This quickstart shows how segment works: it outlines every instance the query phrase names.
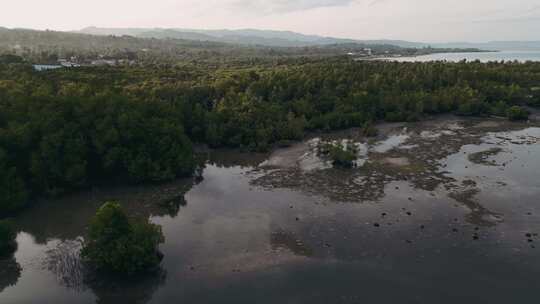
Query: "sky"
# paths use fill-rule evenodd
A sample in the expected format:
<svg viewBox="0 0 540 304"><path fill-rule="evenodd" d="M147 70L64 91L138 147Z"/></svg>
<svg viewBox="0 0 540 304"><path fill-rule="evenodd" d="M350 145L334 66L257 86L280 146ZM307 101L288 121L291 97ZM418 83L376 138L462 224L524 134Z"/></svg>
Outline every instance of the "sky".
<svg viewBox="0 0 540 304"><path fill-rule="evenodd" d="M427 42L445 42L468 41L475 42L499 40L540 40L540 0L150 0L0 0L0 27L63 30L77 30L88 26L109 27L155 27L166 28L233 29L246 28L288 30L309 34L358 39L397 39Z"/></svg>

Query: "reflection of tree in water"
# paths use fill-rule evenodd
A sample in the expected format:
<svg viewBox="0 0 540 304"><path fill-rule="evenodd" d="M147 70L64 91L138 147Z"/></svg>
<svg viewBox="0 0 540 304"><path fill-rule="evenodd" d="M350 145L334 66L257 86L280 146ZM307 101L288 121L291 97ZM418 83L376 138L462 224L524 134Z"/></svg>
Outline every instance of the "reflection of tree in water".
<svg viewBox="0 0 540 304"><path fill-rule="evenodd" d="M76 240L59 242L58 245L53 248L46 251L46 266L56 277L58 282L63 286L81 291L84 290L83 280L85 269L80 257L80 253L82 246L82 239L78 239Z"/></svg>
<svg viewBox="0 0 540 304"><path fill-rule="evenodd" d="M16 223L18 229L32 234L38 244L46 244L48 239L72 240L85 234L86 227L99 207L106 201L119 201L130 216L148 217L153 216L177 216L181 207L187 205L184 196L191 188L202 180L199 174L193 178L180 180L166 184L131 187L121 187L102 190L96 190L64 197L53 201L39 202L18 217Z"/></svg>
<svg viewBox="0 0 540 304"><path fill-rule="evenodd" d="M150 301L155 293L166 281L166 271L160 268L160 269L148 274L141 275L141 277L129 278L130 279L102 275L90 274L85 277L85 285L93 291L97 298L97 303L102 304L133 303L146 303Z"/></svg>
<svg viewBox="0 0 540 304"><path fill-rule="evenodd" d="M82 246L82 239L59 242L52 248L47 251L46 266L56 277L59 284L68 288L78 291L92 290L98 299L97 303L146 303L151 299L154 293L159 287L165 283L166 277L166 272L161 268L150 273L134 278L117 277L101 273L97 273L85 265L80 258L80 253ZM3 270L0 270L0 279L4 279Z"/></svg>
<svg viewBox="0 0 540 304"><path fill-rule="evenodd" d="M18 281L21 274L21 268L19 264L18 264L13 256L9 257L0 257L0 293L6 288L15 285Z"/></svg>
<svg viewBox="0 0 540 304"><path fill-rule="evenodd" d="M241 152L236 149L219 149L217 150L208 151L202 155L207 161L207 163L215 166L224 168L241 167L256 167L264 161L265 161L269 154L263 153L253 153Z"/></svg>

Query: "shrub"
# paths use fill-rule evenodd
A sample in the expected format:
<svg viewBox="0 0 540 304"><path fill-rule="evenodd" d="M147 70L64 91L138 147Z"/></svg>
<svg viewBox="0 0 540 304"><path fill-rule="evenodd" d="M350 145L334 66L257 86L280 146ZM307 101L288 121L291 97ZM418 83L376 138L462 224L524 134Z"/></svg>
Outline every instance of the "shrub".
<svg viewBox="0 0 540 304"><path fill-rule="evenodd" d="M1 219L0 224L0 256L4 256L9 254L13 252L16 248L17 244L15 240L16 236L16 232L13 228L10 222Z"/></svg>
<svg viewBox="0 0 540 304"><path fill-rule="evenodd" d="M353 148L344 147L342 144L333 144L327 143L322 145L320 149L320 153L327 156L331 159L334 166L338 167L347 168L351 168L354 166L354 162L357 158L355 149Z"/></svg>
<svg viewBox="0 0 540 304"><path fill-rule="evenodd" d="M371 121L368 121L364 123L361 130L362 135L366 137L376 137L378 134L378 130L373 124Z"/></svg>
<svg viewBox="0 0 540 304"><path fill-rule="evenodd" d="M529 112L525 109L521 107L517 106L511 106L507 111L507 118L512 121L527 120L529 115Z"/></svg>
<svg viewBox="0 0 540 304"><path fill-rule="evenodd" d="M164 239L160 226L149 223L147 219L129 219L119 204L110 202L104 204L98 211L90 223L88 239L85 243L82 252L83 259L97 269L126 275L131 275L157 268L162 259L162 255L158 250L159 243L163 243Z"/></svg>

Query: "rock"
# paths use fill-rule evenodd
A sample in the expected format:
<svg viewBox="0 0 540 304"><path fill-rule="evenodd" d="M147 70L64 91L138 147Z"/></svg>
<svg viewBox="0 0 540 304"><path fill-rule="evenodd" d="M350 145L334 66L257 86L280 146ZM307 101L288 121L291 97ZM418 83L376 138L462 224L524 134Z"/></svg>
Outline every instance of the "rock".
<svg viewBox="0 0 540 304"><path fill-rule="evenodd" d="M374 227L380 227L380 224L378 223L374 223Z"/></svg>

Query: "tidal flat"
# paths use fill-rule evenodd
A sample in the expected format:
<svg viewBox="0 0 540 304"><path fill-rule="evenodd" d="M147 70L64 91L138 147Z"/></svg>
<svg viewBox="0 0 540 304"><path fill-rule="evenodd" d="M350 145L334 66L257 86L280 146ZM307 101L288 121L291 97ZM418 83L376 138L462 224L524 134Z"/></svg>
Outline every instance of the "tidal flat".
<svg viewBox="0 0 540 304"><path fill-rule="evenodd" d="M0 260L0 303L249 303L527 303L537 300L540 271L540 139L540 123L535 115L530 122L509 122L498 119L468 119L447 116L421 122L377 125L379 136L365 139L358 129L322 134L313 134L303 141L267 154L256 154L227 150L210 150L200 154L205 161L198 178L180 180L165 185L113 188L99 188L53 200L40 201L16 218L18 250L12 258ZM165 257L159 272L130 280L114 278L97 279L88 274L78 255L88 222L103 201L120 201L131 215L145 216L163 227L166 242L160 247ZM356 166L350 169L336 168L316 152L319 142L338 142L356 146Z"/></svg>

